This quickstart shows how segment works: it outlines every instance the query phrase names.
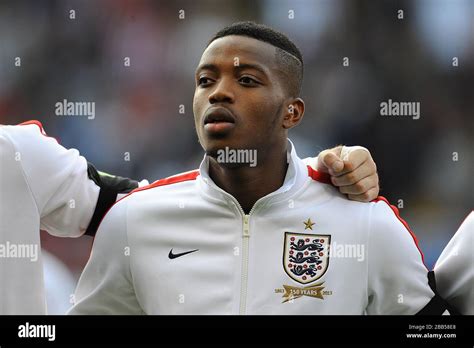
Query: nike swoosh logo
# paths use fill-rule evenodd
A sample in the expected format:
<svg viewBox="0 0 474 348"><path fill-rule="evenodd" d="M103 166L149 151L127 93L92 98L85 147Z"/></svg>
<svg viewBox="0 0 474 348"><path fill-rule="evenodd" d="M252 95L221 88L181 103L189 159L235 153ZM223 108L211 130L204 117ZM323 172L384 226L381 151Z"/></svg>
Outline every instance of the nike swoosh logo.
<svg viewBox="0 0 474 348"><path fill-rule="evenodd" d="M197 249L181 253L175 254L173 253L173 249L171 249L168 256L170 260L171 259L174 259L185 255L188 254L198 251L200 249Z"/></svg>

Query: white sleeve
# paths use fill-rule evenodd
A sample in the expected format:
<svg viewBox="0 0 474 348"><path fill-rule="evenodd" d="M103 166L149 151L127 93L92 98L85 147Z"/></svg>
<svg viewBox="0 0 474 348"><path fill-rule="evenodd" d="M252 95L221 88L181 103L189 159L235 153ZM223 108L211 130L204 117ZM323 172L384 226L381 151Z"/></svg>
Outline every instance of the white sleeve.
<svg viewBox="0 0 474 348"><path fill-rule="evenodd" d="M94 212L100 189L87 175L87 161L74 149L67 149L60 145L56 140L45 135L40 123L35 124L12 126L5 126L4 130L15 149L15 155L21 166L28 185L37 206L41 219L41 228L56 236L75 237L82 235L86 230Z"/></svg>
<svg viewBox="0 0 474 348"><path fill-rule="evenodd" d="M441 254L434 268L436 278L437 288L441 296L447 300L452 305L462 314L467 315L474 315L474 212L471 212L460 227Z"/></svg>
<svg viewBox="0 0 474 348"><path fill-rule="evenodd" d="M126 211L127 207L126 199L114 205L106 215L101 224L95 237L90 258L79 280L75 294L75 304L70 310L68 314L144 314L135 295L130 268L130 256L131 248L128 242L126 227Z"/></svg>
<svg viewBox="0 0 474 348"><path fill-rule="evenodd" d="M394 211L384 200L372 204L369 232L368 263L368 301L367 314L388 314L393 315L404 314L408 315L415 314L424 308L435 295L428 284L428 271L423 262L421 253L411 233L398 217L398 210Z"/></svg>

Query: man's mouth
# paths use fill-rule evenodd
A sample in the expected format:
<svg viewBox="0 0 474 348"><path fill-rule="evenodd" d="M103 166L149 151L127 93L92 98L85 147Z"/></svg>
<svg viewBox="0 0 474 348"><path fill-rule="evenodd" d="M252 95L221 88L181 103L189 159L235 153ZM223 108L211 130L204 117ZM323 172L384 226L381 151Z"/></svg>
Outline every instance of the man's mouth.
<svg viewBox="0 0 474 348"><path fill-rule="evenodd" d="M223 135L231 131L235 126L235 118L231 111L226 108L222 107L210 107L206 112L204 119L204 129L208 135Z"/></svg>

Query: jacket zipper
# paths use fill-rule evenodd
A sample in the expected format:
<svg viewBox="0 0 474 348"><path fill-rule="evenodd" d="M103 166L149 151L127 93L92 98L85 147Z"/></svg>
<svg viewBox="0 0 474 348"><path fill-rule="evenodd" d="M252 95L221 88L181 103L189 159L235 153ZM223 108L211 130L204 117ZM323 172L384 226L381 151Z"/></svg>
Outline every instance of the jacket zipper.
<svg viewBox="0 0 474 348"><path fill-rule="evenodd" d="M245 314L246 310L246 304L248 281L248 274L249 252L249 240L250 236L249 223L249 219L250 215L243 214L243 225L242 258L241 284L240 301L240 305L239 314Z"/></svg>
<svg viewBox="0 0 474 348"><path fill-rule="evenodd" d="M244 210L240 204L233 196L218 187L217 189L221 192L231 198L232 200L239 210L243 218L242 249L242 261L241 282L240 299L239 314L246 314L246 304L248 281L248 272L249 254L250 222L250 217L256 206L259 201L254 204L249 213L250 214L245 214Z"/></svg>
<svg viewBox="0 0 474 348"><path fill-rule="evenodd" d="M242 246L242 263L241 280L240 303L239 314L241 315L246 314L246 302L247 298L248 278L249 251L250 227L250 217L254 211L254 210L257 205L258 201L254 204L249 213L250 214L245 214L244 210L237 200L237 205L240 210L243 217L243 230L242 239L243 237Z"/></svg>

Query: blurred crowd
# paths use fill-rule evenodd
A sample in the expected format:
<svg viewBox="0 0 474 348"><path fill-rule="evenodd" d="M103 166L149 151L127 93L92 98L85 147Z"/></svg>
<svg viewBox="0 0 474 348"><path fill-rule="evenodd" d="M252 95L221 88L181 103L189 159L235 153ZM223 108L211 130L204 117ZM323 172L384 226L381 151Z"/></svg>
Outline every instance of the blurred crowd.
<svg viewBox="0 0 474 348"><path fill-rule="evenodd" d="M139 0L23 1L0 1L0 124L14 124L31 119L39 119L49 134L55 137L66 147L76 148L101 170L138 179L154 180L197 167L203 154L194 131L192 100L194 89L194 70L209 38L223 26L242 20L253 20L281 30L297 43L305 59L303 98L307 104L303 124L289 133L301 157L314 156L321 150L338 144L361 145L369 148L378 166L383 196L402 208L401 213L417 235L428 267L432 267L441 251L473 206L474 56L474 0L361 1L343 0L224 0L183 0L179 1ZM43 234L43 247L70 271L76 279L88 257L92 240L89 236L75 240L63 240ZM420 103L421 117L417 120L407 117L384 117L380 115L380 103L388 100ZM95 102L95 118L55 115L55 104L64 100Z"/></svg>

